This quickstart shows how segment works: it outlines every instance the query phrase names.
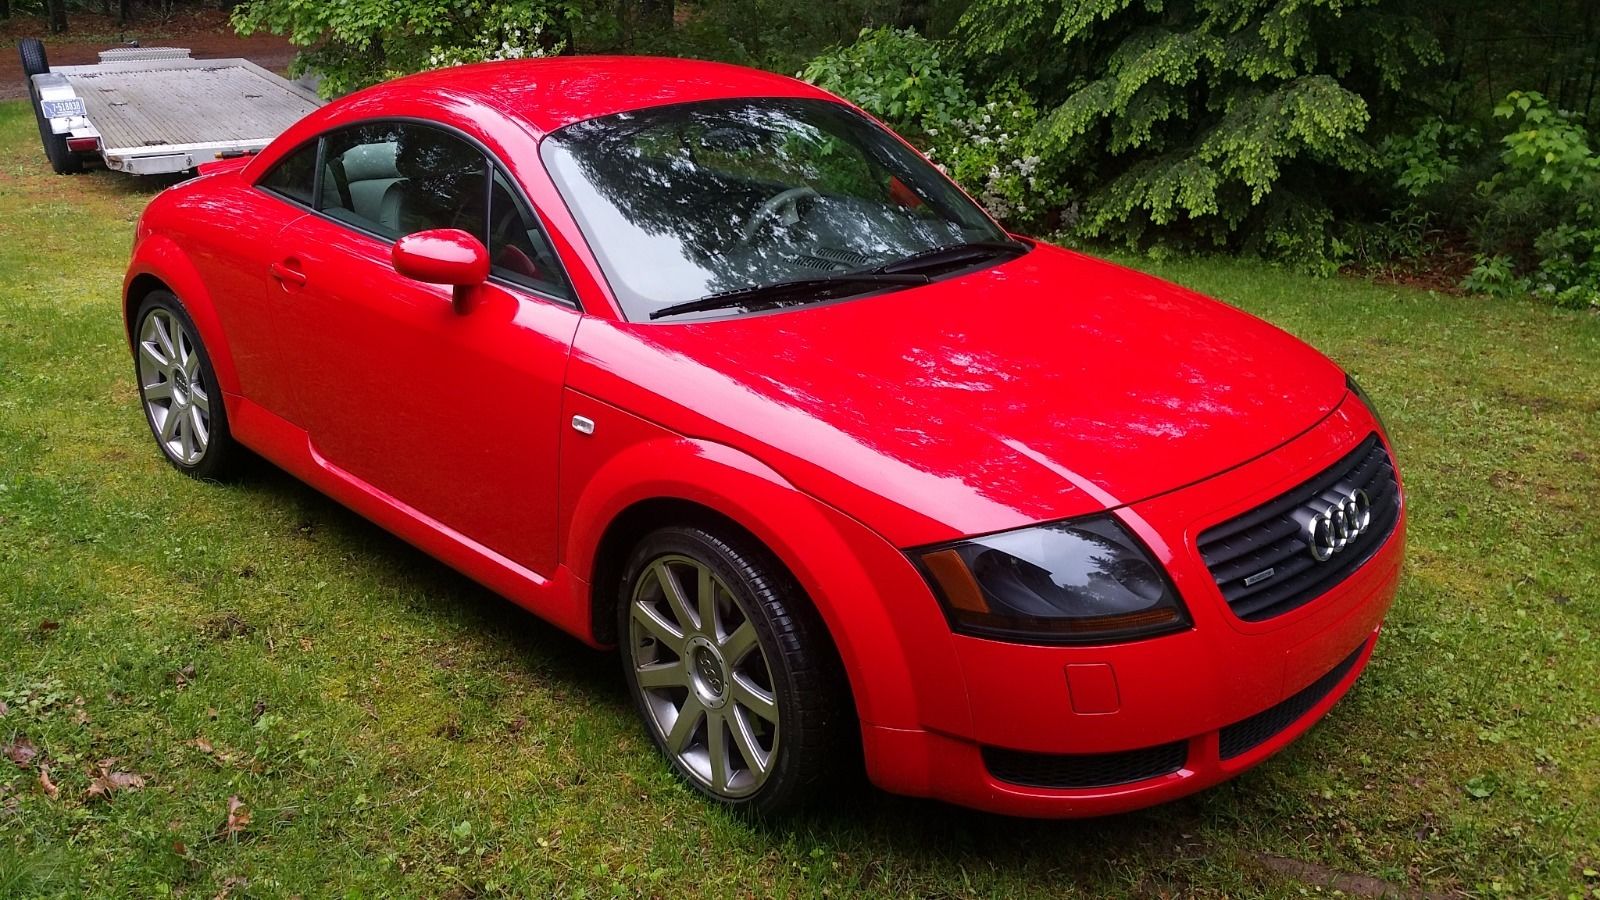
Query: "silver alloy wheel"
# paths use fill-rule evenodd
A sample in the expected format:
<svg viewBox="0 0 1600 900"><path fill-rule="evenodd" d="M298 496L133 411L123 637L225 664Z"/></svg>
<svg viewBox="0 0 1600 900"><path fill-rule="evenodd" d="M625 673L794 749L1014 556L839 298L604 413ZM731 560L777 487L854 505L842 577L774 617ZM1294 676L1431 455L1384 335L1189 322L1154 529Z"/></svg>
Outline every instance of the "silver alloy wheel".
<svg viewBox="0 0 1600 900"><path fill-rule="evenodd" d="M150 309L140 324L137 358L140 389L147 415L162 447L171 458L186 466L196 466L205 455L210 440L210 397L203 379L198 348L194 338L171 311L158 306Z"/></svg>
<svg viewBox="0 0 1600 900"><path fill-rule="evenodd" d="M683 555L664 555L653 560L635 583L629 611L629 646L634 675L652 726L674 758L712 793L727 798L745 797L757 791L770 775L777 757L780 717L770 666L758 641L753 623L745 616L725 584L704 564Z"/></svg>

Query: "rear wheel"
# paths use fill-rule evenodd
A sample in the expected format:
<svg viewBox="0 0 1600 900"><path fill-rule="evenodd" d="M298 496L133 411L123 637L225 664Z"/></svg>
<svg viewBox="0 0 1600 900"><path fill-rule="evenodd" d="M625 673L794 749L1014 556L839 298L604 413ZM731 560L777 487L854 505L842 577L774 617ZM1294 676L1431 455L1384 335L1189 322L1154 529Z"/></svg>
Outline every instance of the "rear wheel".
<svg viewBox="0 0 1600 900"><path fill-rule="evenodd" d="M653 741L686 784L728 807L761 815L781 814L798 806L839 769L853 717L842 673L824 625L786 572L764 550L742 535L720 534L694 527L669 527L651 533L639 544L626 567L619 607L619 640L627 684Z"/></svg>
<svg viewBox="0 0 1600 900"><path fill-rule="evenodd" d="M147 422L158 446L169 462L182 472L196 478L219 478L228 474L241 454L230 433L222 396L210 359L191 319L176 296L166 291L153 291L141 303L135 319L135 364L141 402Z"/></svg>

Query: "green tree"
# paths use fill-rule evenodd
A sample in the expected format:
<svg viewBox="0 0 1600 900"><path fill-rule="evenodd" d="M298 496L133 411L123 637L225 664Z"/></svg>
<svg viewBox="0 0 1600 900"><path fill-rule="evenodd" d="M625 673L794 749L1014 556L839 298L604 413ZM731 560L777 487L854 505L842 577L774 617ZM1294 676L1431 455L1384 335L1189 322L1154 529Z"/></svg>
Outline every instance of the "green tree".
<svg viewBox="0 0 1600 900"><path fill-rule="evenodd" d="M1404 105L1408 79L1440 57L1436 42L1420 21L1388 0L975 0L959 23L972 68L985 79L1011 78L1034 95L1044 110L1039 136L1064 171L1076 173L1073 187L1082 200L1075 228L1088 237L1117 237L1136 243L1153 238L1238 247L1306 259L1324 259L1339 197L1352 174L1368 168L1373 154L1365 136L1376 106Z"/></svg>

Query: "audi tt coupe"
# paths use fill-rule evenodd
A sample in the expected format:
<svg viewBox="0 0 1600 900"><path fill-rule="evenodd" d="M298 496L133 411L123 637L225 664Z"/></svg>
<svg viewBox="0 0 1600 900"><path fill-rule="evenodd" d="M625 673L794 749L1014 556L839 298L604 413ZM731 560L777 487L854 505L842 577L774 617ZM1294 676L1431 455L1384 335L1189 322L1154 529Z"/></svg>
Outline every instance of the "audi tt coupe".
<svg viewBox="0 0 1600 900"><path fill-rule="evenodd" d="M568 58L473 65L400 78L318 109L253 158L220 161L154 199L138 224L123 300L141 401L160 452L190 476L222 477L247 448L592 646L616 648L645 730L684 782L719 803L765 815L786 810L859 762L880 788L1021 816L1083 816L1129 810L1192 792L1250 769L1303 733L1349 689L1371 654L1397 582L1403 552L1404 496L1384 428L1354 381L1324 356L1267 323L1168 283L1006 231L905 142L847 102L791 78L717 64L629 58Z"/></svg>

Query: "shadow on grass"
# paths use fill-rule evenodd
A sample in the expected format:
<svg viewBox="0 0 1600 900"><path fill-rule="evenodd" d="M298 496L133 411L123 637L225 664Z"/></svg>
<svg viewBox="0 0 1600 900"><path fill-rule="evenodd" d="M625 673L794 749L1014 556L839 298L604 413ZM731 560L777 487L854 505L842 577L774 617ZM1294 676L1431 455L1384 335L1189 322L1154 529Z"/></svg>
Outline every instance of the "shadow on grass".
<svg viewBox="0 0 1600 900"><path fill-rule="evenodd" d="M509 600L488 589L352 511L264 459L252 456L229 488L272 498L274 505L290 504L307 524L334 543L358 552L363 568L397 573L418 589L407 605L449 626L451 631L496 643L502 652L523 662L528 675L560 680L561 687L580 694L583 700L613 703L620 709L628 706L618 665L611 654L594 649Z"/></svg>
<svg viewBox="0 0 1600 900"><path fill-rule="evenodd" d="M1131 855L1171 851L1211 822L1229 818L1233 793L1227 786L1153 810L1089 820L1054 821L1007 818L931 801L900 797L873 788L859 770L838 782L838 790L795 816L777 821L752 820L730 815L728 819L777 847L794 844L928 859L950 856L1006 867L1077 865L1100 869L1128 863ZM395 571L419 589L420 612L438 620L442 630L490 645L516 659L528 676L555 683L574 699L632 717L632 710L614 654L593 649L375 525L263 459L253 459L231 488L268 497L277 505L289 505L333 545L355 551L365 567Z"/></svg>

